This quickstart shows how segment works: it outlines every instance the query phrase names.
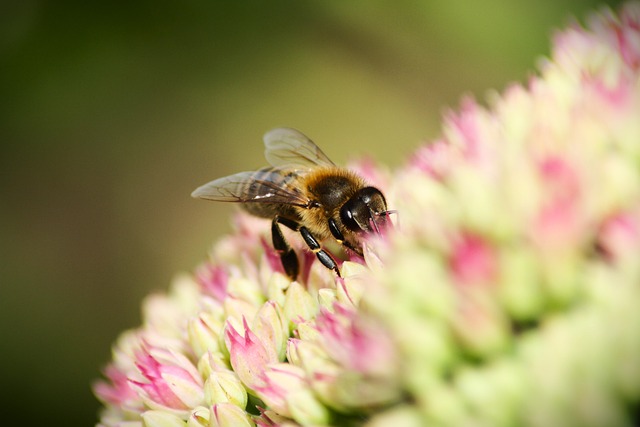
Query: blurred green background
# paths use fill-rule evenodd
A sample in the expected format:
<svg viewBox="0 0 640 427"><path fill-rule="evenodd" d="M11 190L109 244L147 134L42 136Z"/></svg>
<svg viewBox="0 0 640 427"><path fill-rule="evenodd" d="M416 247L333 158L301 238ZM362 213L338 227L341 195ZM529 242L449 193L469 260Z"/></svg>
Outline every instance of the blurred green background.
<svg viewBox="0 0 640 427"><path fill-rule="evenodd" d="M156 1L70 1L6 0L0 4L0 136L1 144L0 265L0 378L4 424L85 426L95 424L98 407L89 386L110 357L110 346L120 331L138 325L140 300L150 291L166 289L175 272L190 270L203 260L212 242L229 228L230 206L193 200L188 196L195 187L214 178L263 165L261 135L276 126L294 126L313 138L338 164L366 154L395 168L421 142L438 136L441 113L448 107L455 108L464 93L482 98L489 89L501 90L511 81L525 82L541 56L548 54L551 33L575 16L582 20L600 2L588 0L388 1L261 2Z"/></svg>

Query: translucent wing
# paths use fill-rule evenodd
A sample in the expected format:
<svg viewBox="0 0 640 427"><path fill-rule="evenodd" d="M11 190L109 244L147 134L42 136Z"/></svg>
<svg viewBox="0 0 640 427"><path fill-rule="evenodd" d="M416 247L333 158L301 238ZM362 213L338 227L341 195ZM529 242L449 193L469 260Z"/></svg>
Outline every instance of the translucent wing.
<svg viewBox="0 0 640 427"><path fill-rule="evenodd" d="M288 185L297 175L292 169L262 169L264 170L243 172L217 179L201 186L191 193L191 197L215 201L247 203L255 202L260 203L279 203L304 207L308 206L309 200L303 196L297 188Z"/></svg>
<svg viewBox="0 0 640 427"><path fill-rule="evenodd" d="M304 168L308 169L317 166L336 166L323 152L318 146L302 133L296 130L288 128L276 128L264 134L265 156L268 162L273 166L285 166Z"/></svg>

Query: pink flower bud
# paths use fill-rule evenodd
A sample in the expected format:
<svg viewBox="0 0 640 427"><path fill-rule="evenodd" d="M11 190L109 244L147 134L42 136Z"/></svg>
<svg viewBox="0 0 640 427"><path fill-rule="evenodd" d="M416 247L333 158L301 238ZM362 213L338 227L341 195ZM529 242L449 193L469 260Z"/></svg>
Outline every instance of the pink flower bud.
<svg viewBox="0 0 640 427"><path fill-rule="evenodd" d="M347 369L366 374L385 375L394 365L395 359L394 344L386 331L373 322L368 321L355 310L340 304L334 304L334 312L323 309L316 319L316 327L319 333L319 340L330 357L340 365Z"/></svg>
<svg viewBox="0 0 640 427"><path fill-rule="evenodd" d="M531 232L531 237L542 249L555 253L559 251L563 252L577 247L585 235L585 230L588 224L587 213L584 208L583 193L584 192L582 178L576 167L572 165L569 159L559 156L549 156L541 161L538 166L538 172L540 176L541 190L544 197L542 204L533 225Z"/></svg>
<svg viewBox="0 0 640 427"><path fill-rule="evenodd" d="M227 270L223 266L206 263L196 271L196 278L201 286L204 293L212 296L217 301L221 303L223 302L226 296L229 277Z"/></svg>
<svg viewBox="0 0 640 427"><path fill-rule="evenodd" d="M195 366L184 356L169 350L153 348L141 351L137 356L136 365L143 379L142 380L130 379L131 385L138 390L146 404L155 409L167 409L181 411L194 407L203 403L204 399L203 381Z"/></svg>
<svg viewBox="0 0 640 427"><path fill-rule="evenodd" d="M419 169L420 171L437 180L442 179L449 171L452 166L452 161L454 154L454 150L452 145L441 139L424 145L418 149L410 160L410 166Z"/></svg>
<svg viewBox="0 0 640 427"><path fill-rule="evenodd" d="M621 212L607 219L601 227L598 244L606 257L614 262L620 262L628 259L637 261L637 257L640 250L640 212Z"/></svg>
<svg viewBox="0 0 640 427"><path fill-rule="evenodd" d="M449 261L451 272L455 281L461 285L491 284L495 281L497 272L497 260L495 252L487 242L480 237L469 233L468 232L455 241Z"/></svg>
<svg viewBox="0 0 640 427"><path fill-rule="evenodd" d="M239 332L228 322L225 332L225 341L230 354L230 359L232 367L240 379L249 389L253 389L257 386L263 384L259 374L265 371L267 365L278 362L278 354L272 343L266 343L259 339L257 335L251 330L243 317L243 334Z"/></svg>
<svg viewBox="0 0 640 427"><path fill-rule="evenodd" d="M104 373L109 382L103 381L96 382L93 387L94 391L100 400L110 405L128 407L139 406L138 395L131 387L126 373L117 368L114 364L109 364L105 370Z"/></svg>
<svg viewBox="0 0 640 427"><path fill-rule="evenodd" d="M277 414L295 419L302 425L325 425L329 417L329 412L316 398L306 378L304 370L299 367L286 363L281 363L270 366L263 376L264 384L256 390L260 398Z"/></svg>

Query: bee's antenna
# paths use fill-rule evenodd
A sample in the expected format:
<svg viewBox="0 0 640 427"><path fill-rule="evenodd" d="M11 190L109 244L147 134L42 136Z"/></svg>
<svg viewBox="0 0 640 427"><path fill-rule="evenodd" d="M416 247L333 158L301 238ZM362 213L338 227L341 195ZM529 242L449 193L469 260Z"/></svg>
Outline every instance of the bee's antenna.
<svg viewBox="0 0 640 427"><path fill-rule="evenodd" d="M369 208L372 227L377 234L380 234L380 229L376 220L376 217L383 217L387 218L392 214L398 215L398 211L396 210L388 210L378 213L374 212Z"/></svg>
<svg viewBox="0 0 640 427"><path fill-rule="evenodd" d="M397 210L387 210L382 212L375 214L380 217L382 217L383 216L388 218L391 214L397 215L398 219L397 222L399 226L399 215ZM376 228L377 230L377 227Z"/></svg>

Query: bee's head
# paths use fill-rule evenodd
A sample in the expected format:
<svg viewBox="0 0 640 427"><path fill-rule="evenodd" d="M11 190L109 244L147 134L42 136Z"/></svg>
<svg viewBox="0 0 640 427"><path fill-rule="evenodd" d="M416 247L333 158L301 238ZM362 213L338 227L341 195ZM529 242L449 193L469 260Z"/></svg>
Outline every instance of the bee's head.
<svg viewBox="0 0 640 427"><path fill-rule="evenodd" d="M372 187L366 187L361 189L344 204L340 210L340 217L342 222L347 229L356 232L380 232L379 228L386 224L388 213L385 199L381 192L376 188Z"/></svg>

